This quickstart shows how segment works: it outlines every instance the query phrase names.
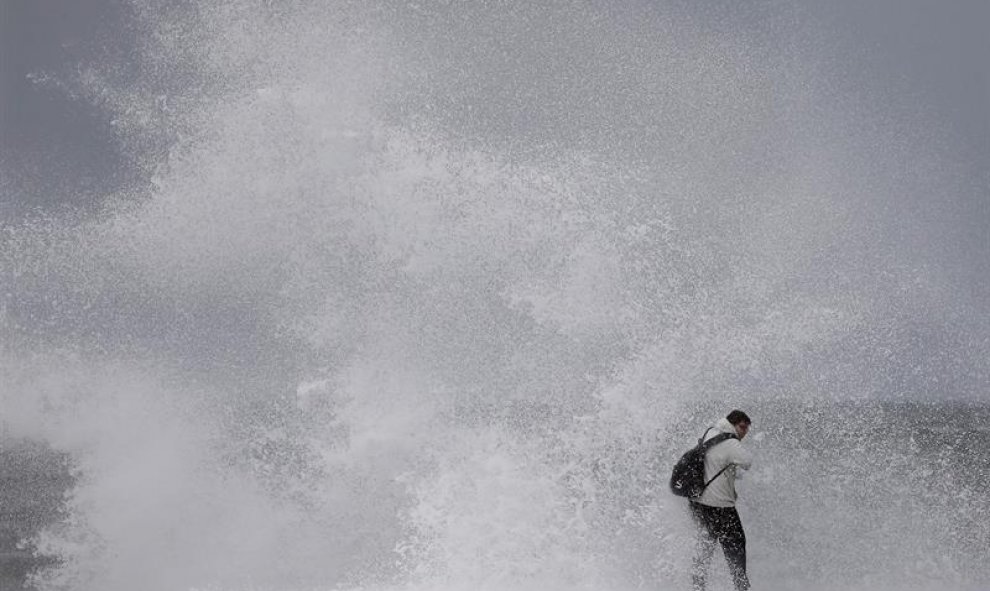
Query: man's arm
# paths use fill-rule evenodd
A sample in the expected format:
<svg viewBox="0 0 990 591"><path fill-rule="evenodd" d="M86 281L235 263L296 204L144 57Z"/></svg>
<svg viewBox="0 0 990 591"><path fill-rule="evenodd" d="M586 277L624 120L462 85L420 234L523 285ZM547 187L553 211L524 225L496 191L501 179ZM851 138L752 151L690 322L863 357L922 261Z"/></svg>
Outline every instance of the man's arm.
<svg viewBox="0 0 990 591"><path fill-rule="evenodd" d="M729 462L743 469L748 469L751 467L753 458L751 452L744 448L738 440L732 440L734 444L730 450L729 458Z"/></svg>

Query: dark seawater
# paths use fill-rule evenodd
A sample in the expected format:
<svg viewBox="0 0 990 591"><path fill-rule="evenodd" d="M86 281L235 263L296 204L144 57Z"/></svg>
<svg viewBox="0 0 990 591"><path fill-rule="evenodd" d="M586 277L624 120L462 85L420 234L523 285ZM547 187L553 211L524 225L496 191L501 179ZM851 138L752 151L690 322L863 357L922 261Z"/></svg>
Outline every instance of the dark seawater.
<svg viewBox="0 0 990 591"><path fill-rule="evenodd" d="M985 558L990 543L990 496L986 492L990 483L990 405L967 403L903 403L847 404L831 406L772 404L764 408L765 439L751 443L767 471L755 470L745 492L760 497L742 505L750 527L754 568L767 581L790 578L788 571L799 566L808 581L829 582L824 588L888 588L893 580L902 580L905 588L983 588L990 583L990 567Z"/></svg>
<svg viewBox="0 0 990 591"><path fill-rule="evenodd" d="M40 529L65 518L63 501L73 484L68 458L36 442L5 439L0 446L0 590L15 591L23 588L27 575L35 569L53 565L53 558L39 555L30 541Z"/></svg>

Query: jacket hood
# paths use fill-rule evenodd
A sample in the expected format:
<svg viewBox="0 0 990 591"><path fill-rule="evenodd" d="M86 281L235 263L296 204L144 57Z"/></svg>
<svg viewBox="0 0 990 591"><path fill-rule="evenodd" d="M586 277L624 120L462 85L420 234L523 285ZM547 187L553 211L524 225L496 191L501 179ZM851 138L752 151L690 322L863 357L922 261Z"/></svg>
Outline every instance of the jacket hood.
<svg viewBox="0 0 990 591"><path fill-rule="evenodd" d="M714 427L718 430L723 433L727 433L736 434L736 430L734 426L725 418L720 418L716 423Z"/></svg>

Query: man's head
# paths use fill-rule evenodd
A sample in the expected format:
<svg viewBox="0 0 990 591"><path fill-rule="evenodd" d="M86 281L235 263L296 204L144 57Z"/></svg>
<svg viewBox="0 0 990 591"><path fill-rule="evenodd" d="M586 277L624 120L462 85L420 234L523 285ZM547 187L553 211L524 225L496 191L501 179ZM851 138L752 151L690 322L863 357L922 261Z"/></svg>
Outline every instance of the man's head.
<svg viewBox="0 0 990 591"><path fill-rule="evenodd" d="M736 433L740 440L744 438L748 432L749 428L751 424L751 420L747 414L740 410L733 410L726 416L726 420L735 427Z"/></svg>

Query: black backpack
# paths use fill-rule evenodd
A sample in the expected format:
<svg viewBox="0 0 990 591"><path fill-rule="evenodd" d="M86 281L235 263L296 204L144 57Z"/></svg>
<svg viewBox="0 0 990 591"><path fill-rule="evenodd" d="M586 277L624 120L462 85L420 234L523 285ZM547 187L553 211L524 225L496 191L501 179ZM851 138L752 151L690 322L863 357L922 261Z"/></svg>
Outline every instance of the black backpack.
<svg viewBox="0 0 990 591"><path fill-rule="evenodd" d="M683 454L674 467L670 481L670 488L674 495L685 497L690 499L699 497L704 491L706 487L727 469L728 465L721 470L712 478L705 482L705 457L708 450L719 443L731 438L738 438L734 433L720 433L707 441L703 439L711 429L709 428L698 441L697 445Z"/></svg>

